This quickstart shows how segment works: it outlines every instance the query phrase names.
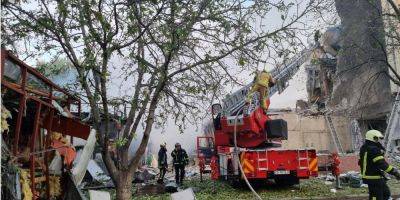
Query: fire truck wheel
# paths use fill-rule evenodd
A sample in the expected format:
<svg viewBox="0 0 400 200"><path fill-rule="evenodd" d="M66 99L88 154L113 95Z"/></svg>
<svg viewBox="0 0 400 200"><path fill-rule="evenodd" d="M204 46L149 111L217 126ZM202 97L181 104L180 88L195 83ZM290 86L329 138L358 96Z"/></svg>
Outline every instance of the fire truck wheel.
<svg viewBox="0 0 400 200"><path fill-rule="evenodd" d="M292 186L296 184L299 184L299 179L297 177L291 176L278 176L280 177L275 177L274 180L277 185L282 186Z"/></svg>

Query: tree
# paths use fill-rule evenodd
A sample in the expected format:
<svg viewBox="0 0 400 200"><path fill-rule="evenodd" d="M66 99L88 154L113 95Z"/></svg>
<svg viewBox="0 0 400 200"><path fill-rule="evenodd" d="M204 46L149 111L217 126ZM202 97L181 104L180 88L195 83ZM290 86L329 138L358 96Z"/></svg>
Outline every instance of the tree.
<svg viewBox="0 0 400 200"><path fill-rule="evenodd" d="M384 20L385 24L385 38L386 36L385 44L380 44L381 49L385 53L386 59L385 61L390 70L391 74L389 74L389 77L393 83L400 86L400 76L398 70L396 67L396 63L398 66L396 59L399 60L396 57L400 56L400 12L399 7L400 5L396 5L393 0L387 0L382 2L383 6L382 16ZM392 62L389 61L392 60Z"/></svg>
<svg viewBox="0 0 400 200"><path fill-rule="evenodd" d="M108 123L105 127L105 134L99 135L103 158L116 187L118 199L130 199L133 175L146 148L154 123L161 125L172 115L181 130L186 122L195 122L204 105L210 105L223 91L225 84L235 81L231 73L274 58L278 62L300 49L303 35L309 34L309 27L305 25L303 20L316 11L320 11L327 6L324 0L311 0L307 2L267 1L258 1L164 0L133 1L111 0L100 1L82 0L59 1L47 0L39 0L20 3L3 1L4 19L2 25L6 40L2 45L11 47L27 45L35 52L44 52L53 56L64 56L70 61L78 73L79 82L93 114L94 128L98 130L102 120L108 121L111 117L109 107L113 98L110 94L111 59L119 59L126 62L118 68L125 72L124 78L133 82L133 89L122 102L129 102L130 109L116 145L116 158L112 159L109 149L110 145ZM131 159L128 155L129 146L138 131L143 131L143 137L136 153ZM263 17L273 10L280 23L274 22L275 27L266 30ZM232 67L232 60L236 61L239 68ZM24 48L25 54L31 55L29 48Z"/></svg>

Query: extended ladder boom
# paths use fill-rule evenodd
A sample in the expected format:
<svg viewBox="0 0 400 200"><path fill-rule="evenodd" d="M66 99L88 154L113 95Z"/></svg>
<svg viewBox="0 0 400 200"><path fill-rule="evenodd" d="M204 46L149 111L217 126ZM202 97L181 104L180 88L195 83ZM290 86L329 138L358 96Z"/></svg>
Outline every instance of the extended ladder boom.
<svg viewBox="0 0 400 200"><path fill-rule="evenodd" d="M400 141L400 89L396 96L395 100L389 120L387 128L385 134L384 142L386 146L386 154L400 153L400 152L395 152L400 150L398 150L394 149L399 147L400 145L399 143L396 143L396 141Z"/></svg>
<svg viewBox="0 0 400 200"><path fill-rule="evenodd" d="M270 72L272 76L277 82L277 84L269 90L269 98L277 92L282 93L288 86L288 82L298 71L300 67L307 59L315 47L313 46L304 50L300 53L292 58L284 65L280 68L276 67ZM248 93L252 85L252 82L227 97L223 101L223 109L225 115L233 115L242 108L245 104L245 100ZM254 95L254 101L257 101L256 95Z"/></svg>

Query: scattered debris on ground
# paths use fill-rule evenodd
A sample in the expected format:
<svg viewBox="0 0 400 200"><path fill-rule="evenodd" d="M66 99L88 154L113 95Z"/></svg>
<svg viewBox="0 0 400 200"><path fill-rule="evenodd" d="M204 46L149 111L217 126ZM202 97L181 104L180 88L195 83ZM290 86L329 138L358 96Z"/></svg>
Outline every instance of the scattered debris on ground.
<svg viewBox="0 0 400 200"><path fill-rule="evenodd" d="M367 199L368 191L364 184L357 188L356 188L344 183L341 189L336 189L335 184L327 185L323 183L326 181L326 176L318 178L303 180L297 185L286 187L280 187L271 182L261 184L256 187L256 190L263 199L283 199L287 200L292 199L356 199ZM199 176L192 177L192 180L186 180L181 187L177 187L173 181L165 184L165 194L135 193L134 194L132 199L139 200L162 200L171 198L171 193L178 192L191 188L196 198L200 200L237 199L242 200L249 199L253 199L251 192L245 185L234 187L227 182L219 181L212 181L207 174L201 182ZM400 182L393 180L389 180L388 184L392 191L392 195L396 197L400 195ZM137 192L139 188L147 187L140 184L136 184L132 190ZM353 173L341 174L341 177L346 177L353 176ZM148 188L157 187L156 184L149 184ZM115 190L107 190L110 192L115 196ZM169 186L171 190L167 192Z"/></svg>

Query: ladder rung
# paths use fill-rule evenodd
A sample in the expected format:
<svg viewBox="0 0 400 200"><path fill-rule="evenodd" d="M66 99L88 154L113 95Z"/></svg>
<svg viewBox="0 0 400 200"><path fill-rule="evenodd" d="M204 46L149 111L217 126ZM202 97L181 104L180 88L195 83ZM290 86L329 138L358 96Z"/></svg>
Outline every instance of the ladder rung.
<svg viewBox="0 0 400 200"><path fill-rule="evenodd" d="M263 161L267 161L267 159L258 159L259 162Z"/></svg>
<svg viewBox="0 0 400 200"><path fill-rule="evenodd" d="M308 160L308 157L299 157L301 158L297 158L300 160Z"/></svg>
<svg viewBox="0 0 400 200"><path fill-rule="evenodd" d="M258 168L259 171L267 171L269 169L265 168Z"/></svg>

